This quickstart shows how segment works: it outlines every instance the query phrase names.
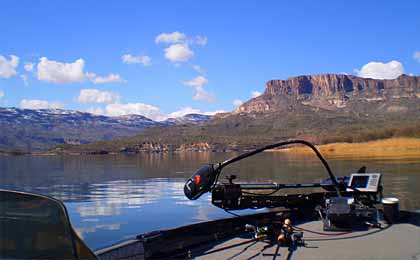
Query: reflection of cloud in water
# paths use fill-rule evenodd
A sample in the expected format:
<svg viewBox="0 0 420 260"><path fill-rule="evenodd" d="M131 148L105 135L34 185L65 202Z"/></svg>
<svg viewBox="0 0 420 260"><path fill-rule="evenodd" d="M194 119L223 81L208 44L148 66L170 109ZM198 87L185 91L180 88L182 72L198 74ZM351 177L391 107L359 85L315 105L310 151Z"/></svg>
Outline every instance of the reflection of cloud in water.
<svg viewBox="0 0 420 260"><path fill-rule="evenodd" d="M145 205L157 203L163 199L169 199L173 200L175 204L187 204L188 202L184 195L183 190L184 182L165 179L151 179L147 180L126 180L114 181L101 184L96 184L90 185L89 193L84 196L90 198L90 202L84 204L76 207L76 210L81 217L106 216L120 215L123 208L132 209L137 209L141 208Z"/></svg>
<svg viewBox="0 0 420 260"><path fill-rule="evenodd" d="M81 222L99 222L99 219L97 218L85 218L84 220L83 218Z"/></svg>
<svg viewBox="0 0 420 260"><path fill-rule="evenodd" d="M175 204L180 205L195 206L199 206L204 203L204 204L209 205L211 204L211 196L208 194L203 195L200 199L199 201L195 200L190 200L185 197L183 193L182 192L182 196L174 195L176 196L172 196L169 198L173 199Z"/></svg>
<svg viewBox="0 0 420 260"><path fill-rule="evenodd" d="M100 224L89 227L86 227L76 228L76 232L77 232L79 236L83 238L85 234L96 232L98 230L108 230L112 231L114 230L118 230L121 228L121 224L119 223L115 223L113 224Z"/></svg>
<svg viewBox="0 0 420 260"><path fill-rule="evenodd" d="M78 206L77 205L76 210L80 215L82 217L103 216L108 216L119 215L121 211L120 210L120 206L115 204L110 204L102 202L96 202L89 205L84 205Z"/></svg>
<svg viewBox="0 0 420 260"><path fill-rule="evenodd" d="M211 196L207 194L200 198L201 201L196 201L189 200L183 196L180 198L176 196L172 196L171 198L176 199L175 204L180 205L190 206L195 208L196 209L196 213L194 214L193 219L199 221L207 221L211 219L210 215L215 213L218 209L211 205Z"/></svg>
<svg viewBox="0 0 420 260"><path fill-rule="evenodd" d="M186 198L183 191L185 180L181 179L154 178L154 179L108 181L104 183L55 186L49 191L67 200L73 224L80 235L94 247L120 240L124 236L130 236L134 233L138 234L158 229L180 226L194 222L206 221L224 215L211 205L211 194L204 194L199 200L191 201ZM113 233L105 236L114 237L109 241L104 237L100 237L104 232ZM117 225L112 223L122 223Z"/></svg>
<svg viewBox="0 0 420 260"><path fill-rule="evenodd" d="M207 221L211 219L209 215L214 213L219 210L218 209L214 207L207 205L199 205L197 208L197 213L194 217L195 220L200 221Z"/></svg>
<svg viewBox="0 0 420 260"><path fill-rule="evenodd" d="M189 201L187 200L185 201L179 201L175 202L175 204L180 205L195 206L198 204L193 201Z"/></svg>

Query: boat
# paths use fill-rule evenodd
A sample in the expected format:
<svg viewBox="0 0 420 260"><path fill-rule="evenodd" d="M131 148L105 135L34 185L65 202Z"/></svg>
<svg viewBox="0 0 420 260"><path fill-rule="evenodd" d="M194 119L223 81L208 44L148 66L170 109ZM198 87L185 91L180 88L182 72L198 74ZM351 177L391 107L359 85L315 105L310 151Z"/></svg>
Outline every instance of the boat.
<svg viewBox="0 0 420 260"><path fill-rule="evenodd" d="M72 227L63 203L55 199L39 195L0 190L0 232L0 258L83 259L338 259L420 259L420 211L400 211L397 198L383 198L382 173L369 173L364 166L349 176L337 178L326 161L313 144L302 140L291 140L270 145L245 153L220 163L207 164L198 169L185 183L184 194L190 200L198 199L207 192L211 192L213 205L225 210L231 217L187 225L165 230L159 230L138 235L136 238L103 248L94 252L80 239ZM234 183L236 176L229 175L226 182L218 181L223 169L233 163L267 150L295 144L305 145L312 149L325 168L328 178L320 183L279 184L275 183ZM244 215L237 213L244 209L267 209L262 212ZM296 192L279 194L280 191L310 189L312 192ZM322 190L313 193L314 188Z"/></svg>

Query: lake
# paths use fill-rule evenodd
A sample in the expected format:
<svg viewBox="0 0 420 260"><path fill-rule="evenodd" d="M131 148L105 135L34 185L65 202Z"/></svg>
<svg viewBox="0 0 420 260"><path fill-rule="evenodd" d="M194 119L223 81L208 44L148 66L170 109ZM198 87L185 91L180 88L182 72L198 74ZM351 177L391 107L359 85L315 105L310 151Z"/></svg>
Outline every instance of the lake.
<svg viewBox="0 0 420 260"><path fill-rule="evenodd" d="M209 194L195 201L190 201L184 197L183 186L186 178L201 165L208 162L219 162L235 155L227 153L180 153L175 154L102 155L98 156L22 156L14 157L8 156L0 157L0 188L27 191L52 196L64 201L74 227L92 249L98 249L152 230L175 227L191 223L228 216L224 211L211 205ZM237 182L275 182L279 183L318 182L328 177L322 166L315 157L291 155L277 152L267 152L242 161L226 168L222 179L229 174L237 175ZM329 161L334 173L338 176L347 175L358 170L363 165L367 166L368 172L378 172L383 173L384 194L397 196L401 200L400 208L410 210L420 210L420 159L346 159L330 158Z"/></svg>

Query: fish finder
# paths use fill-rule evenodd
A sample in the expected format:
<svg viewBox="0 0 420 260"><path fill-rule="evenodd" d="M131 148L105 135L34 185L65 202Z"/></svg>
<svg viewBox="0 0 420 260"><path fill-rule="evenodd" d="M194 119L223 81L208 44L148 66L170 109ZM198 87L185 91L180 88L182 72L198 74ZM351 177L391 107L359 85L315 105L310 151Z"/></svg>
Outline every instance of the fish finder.
<svg viewBox="0 0 420 260"><path fill-rule="evenodd" d="M378 192L378 188L380 183L381 174L379 173L352 173L350 177L349 183L348 186L351 187L347 189L347 191L351 191L353 187L354 188L361 192Z"/></svg>

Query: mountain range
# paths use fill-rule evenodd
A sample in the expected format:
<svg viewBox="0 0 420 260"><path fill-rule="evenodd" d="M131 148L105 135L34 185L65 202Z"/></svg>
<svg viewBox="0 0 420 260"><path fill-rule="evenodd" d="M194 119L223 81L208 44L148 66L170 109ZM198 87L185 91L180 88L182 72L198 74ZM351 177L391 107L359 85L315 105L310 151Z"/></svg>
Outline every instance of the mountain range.
<svg viewBox="0 0 420 260"><path fill-rule="evenodd" d="M0 150L7 151L13 150L30 151L46 149L53 147L60 144L86 144L95 141L99 141L112 140L132 136L147 128L158 126L165 127L181 124L199 124L211 119L212 116L196 114L190 114L176 118L170 118L164 121L158 122L140 115L127 115L115 117L108 117L79 111L56 109L41 109L37 110L13 108L0 108Z"/></svg>
<svg viewBox="0 0 420 260"><path fill-rule="evenodd" d="M177 118L171 118L161 122L157 122L140 115L131 115L116 117L99 116L83 112L57 109L49 110L32 110L12 108L0 108L0 150L20 149L27 151L55 148L49 151L76 153L141 152L154 152L184 150L213 151L244 150L281 140L292 138L303 138L318 143L327 143L340 141L355 142L398 136L411 136L420 137L420 77L403 75L391 80L372 79L342 74L322 74L293 77L285 80L269 80L263 94L246 102L230 113L222 113L211 116L192 114Z"/></svg>
<svg viewBox="0 0 420 260"><path fill-rule="evenodd" d="M262 95L246 102L230 113L216 114L213 119L198 125L175 125L168 127L157 126L143 131L136 136L116 141L96 143L81 146L69 145L58 147L55 152L71 152L94 153L98 151L111 152L131 151L129 152L185 150L212 151L244 150L270 143L291 138L303 138L318 143L326 143L342 141L349 142L356 142L398 136L411 136L420 137L420 77L403 75L391 80L383 80L364 78L351 75L339 74L322 74L320 75L307 75L290 78L286 80L271 80L267 82L265 91Z"/></svg>

